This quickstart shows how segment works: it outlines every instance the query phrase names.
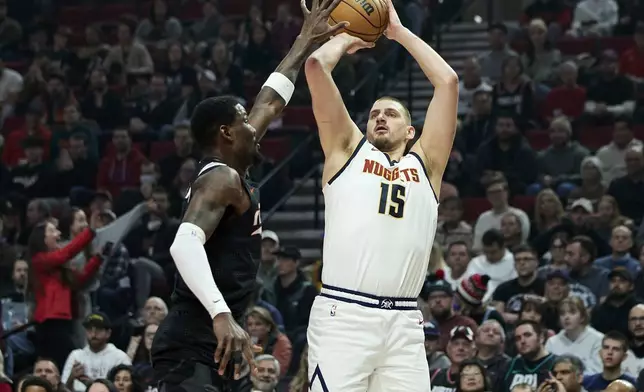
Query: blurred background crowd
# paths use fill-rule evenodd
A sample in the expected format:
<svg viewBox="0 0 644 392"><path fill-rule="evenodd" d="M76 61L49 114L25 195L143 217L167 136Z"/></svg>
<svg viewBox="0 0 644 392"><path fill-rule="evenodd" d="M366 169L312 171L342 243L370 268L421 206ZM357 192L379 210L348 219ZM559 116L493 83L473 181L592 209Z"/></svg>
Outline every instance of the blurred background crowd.
<svg viewBox="0 0 644 392"><path fill-rule="evenodd" d="M427 280L418 302L426 317L426 346L434 388L467 391L513 390L517 385L508 383L508 355L577 354L548 364L548 371L564 365L581 377L561 380L569 392L604 390L602 382L621 377L635 383L644 365L644 237L644 8L642 0L461 0L456 1L396 0L403 23L438 49L460 75L459 129L441 191L440 217ZM179 223L182 203L201 153L193 142L188 123L195 105L205 97L232 93L249 107L263 82L287 52L301 26L298 0L165 0L124 2L24 0L0 0L0 243L1 357L0 392L15 390L28 374L47 380L52 390L141 392L152 388L149 349L157 327L167 313L175 268L168 250ZM260 347L255 390L304 392L307 388L306 333L309 310L319 287L324 210L320 182L321 156L306 86L300 79L293 100L262 142L262 154L251 174L261 191L264 227L256 297L243 324ZM375 96L392 95L408 104L419 131L432 90L417 66L395 45L383 38L373 50L344 57L333 73L346 104L359 126L366 122L365 113ZM551 337L546 341L521 341L526 324L535 336ZM458 376L479 368L482 386ZM573 344L583 332L591 339ZM525 381L521 388L539 388Z"/></svg>

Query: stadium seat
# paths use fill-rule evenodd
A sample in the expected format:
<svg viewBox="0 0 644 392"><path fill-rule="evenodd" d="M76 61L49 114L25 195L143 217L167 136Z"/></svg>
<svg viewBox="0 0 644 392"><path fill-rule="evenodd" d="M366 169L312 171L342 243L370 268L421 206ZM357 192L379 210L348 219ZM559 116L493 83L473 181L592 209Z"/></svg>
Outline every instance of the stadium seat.
<svg viewBox="0 0 644 392"><path fill-rule="evenodd" d="M462 200L464 209L463 220L467 222L474 222L478 219L479 215L491 208L491 204L489 202L486 198L463 198Z"/></svg>
<svg viewBox="0 0 644 392"><path fill-rule="evenodd" d="M535 151L539 151L546 148L550 145L549 130L533 130L526 133L526 137L528 141L531 146Z"/></svg>
<svg viewBox="0 0 644 392"><path fill-rule="evenodd" d="M175 151L175 144L171 141L156 141L151 143L150 150L150 154L149 156L150 160L157 163L163 158L174 153Z"/></svg>
<svg viewBox="0 0 644 392"><path fill-rule="evenodd" d="M536 199L534 196L518 195L513 197L511 205L526 212L529 216L533 216L535 204Z"/></svg>
<svg viewBox="0 0 644 392"><path fill-rule="evenodd" d="M565 38L560 40L557 46L561 53L565 55L575 55L587 52L594 53L598 43L596 39L592 38Z"/></svg>
<svg viewBox="0 0 644 392"><path fill-rule="evenodd" d="M612 127L590 127L582 129L579 133L579 143L592 151L595 151L601 147L611 142L612 138Z"/></svg>

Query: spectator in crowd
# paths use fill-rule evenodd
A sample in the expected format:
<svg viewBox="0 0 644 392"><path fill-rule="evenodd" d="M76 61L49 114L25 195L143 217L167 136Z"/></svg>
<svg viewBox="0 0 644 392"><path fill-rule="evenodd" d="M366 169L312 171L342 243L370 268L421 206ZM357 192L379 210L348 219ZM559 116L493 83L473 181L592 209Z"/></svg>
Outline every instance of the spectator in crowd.
<svg viewBox="0 0 644 392"><path fill-rule="evenodd" d="M199 155L196 150L189 126L182 124L174 126L173 140L174 146L174 151L163 158L159 163L161 175L161 181L162 185L167 186L171 185L174 180L177 176L181 167L187 159L199 160Z"/></svg>
<svg viewBox="0 0 644 392"><path fill-rule="evenodd" d="M505 58L502 64L502 68L501 77L498 82L494 87L492 94L493 106L493 113L509 115L519 122L515 126L525 129L532 126L528 123L535 119L534 89L532 84L525 74L524 67L518 55L512 55Z"/></svg>
<svg viewBox="0 0 644 392"><path fill-rule="evenodd" d="M73 318L78 312L76 299L77 291L95 275L101 264L101 257L97 255L91 258L82 270L76 271L71 268L68 262L85 248L94 237L94 233L87 228L65 247L60 248L59 243L61 233L49 220L35 226L29 238L29 245L28 249L34 273L30 288L30 292L35 298L34 320L39 323L36 327L36 349L39 357L52 358L57 366L61 368L67 356L75 347L74 338L70 332L74 329Z"/></svg>
<svg viewBox="0 0 644 392"><path fill-rule="evenodd" d="M601 268L612 270L618 267L623 267L629 270L632 275L636 276L641 268L638 260L633 258L630 253L631 249L633 246L633 233L628 227L620 225L613 228L610 243L612 250L612 254L596 260L595 265Z"/></svg>
<svg viewBox="0 0 644 392"><path fill-rule="evenodd" d="M139 379L130 365L122 364L112 368L107 376L107 380L113 383L119 392L143 392L144 390Z"/></svg>
<svg viewBox="0 0 644 392"><path fill-rule="evenodd" d="M275 252L279 250L280 243L278 235L273 230L262 230L262 238L261 259L258 271L258 277L261 281L270 286L276 278L277 270L275 266L277 259Z"/></svg>
<svg viewBox="0 0 644 392"><path fill-rule="evenodd" d="M426 355L430 371L438 369L446 369L450 367L451 363L449 359L444 352L438 350L438 343L440 332L436 325L433 322L429 321L423 325L425 339L424 343Z"/></svg>
<svg viewBox="0 0 644 392"><path fill-rule="evenodd" d="M613 233L613 229L619 226L624 226L628 227L633 225L633 221L630 219L622 215L616 200L615 198L609 195L604 195L599 201L597 211L596 221L594 223L594 227L597 232L604 240L609 241Z"/></svg>
<svg viewBox="0 0 644 392"><path fill-rule="evenodd" d="M102 129L110 130L121 125L122 119L123 106L121 97L116 93L108 89L107 70L97 67L90 72L90 83L87 95L81 101L81 110L85 117L96 122Z"/></svg>
<svg viewBox="0 0 644 392"><path fill-rule="evenodd" d="M510 362L511 358L503 352L506 336L504 329L497 319L489 319L481 323L477 331L475 340L476 348L476 359L484 365L487 375L492 383L496 385L504 375L505 369Z"/></svg>
<svg viewBox="0 0 644 392"><path fill-rule="evenodd" d="M67 358L63 370L62 377L70 391L83 392L96 380L106 378L113 367L122 364L129 365L132 363L126 353L116 348L113 344L109 343L112 327L111 323L107 315L100 313L93 313L86 318L84 325L86 329L88 345L81 349L77 349L71 352Z"/></svg>
<svg viewBox="0 0 644 392"><path fill-rule="evenodd" d="M521 18L522 25L537 18L544 20L544 21L549 28L549 38L552 39L558 38L570 25L572 18L572 11L566 3L562 0L535 0L526 7Z"/></svg>
<svg viewBox="0 0 644 392"><path fill-rule="evenodd" d="M492 96L490 91L479 89L472 94L471 109L467 114L458 131L455 140L453 150L453 154L466 162L473 161L478 150L482 144L492 137L494 133L492 111Z"/></svg>
<svg viewBox="0 0 644 392"><path fill-rule="evenodd" d="M502 233L494 228L484 233L482 240L483 254L473 258L467 268L466 276L470 276L474 274L487 275L491 278L488 283L488 289L484 299L486 301L491 298L498 286L505 282L515 278L517 274L514 268L514 255L506 248Z"/></svg>
<svg viewBox="0 0 644 392"><path fill-rule="evenodd" d="M537 195L535 200L534 221L534 226L532 230L533 234L541 234L561 224L564 217L564 208L557 194L552 189L542 189Z"/></svg>
<svg viewBox="0 0 644 392"><path fill-rule="evenodd" d="M575 184L578 180L582 161L591 154L586 148L582 146L577 142L572 140L572 126L569 120L564 117L557 117L550 122L549 132L551 144L548 148L539 152L537 156L539 167L540 183L529 186L528 193L535 194L544 186L556 189L558 195L562 197L567 197L572 190L577 186Z"/></svg>
<svg viewBox="0 0 644 392"><path fill-rule="evenodd" d="M172 97L180 96L184 97L189 95L197 85L197 74L195 69L185 64L185 56L183 48L179 41L173 41L169 43L167 50L167 64L163 72L166 77L166 82L168 89L168 95Z"/></svg>
<svg viewBox="0 0 644 392"><path fill-rule="evenodd" d="M549 88L547 87L553 84L555 80L555 74L557 67L561 61L561 53L554 47L552 42L548 37L548 28L543 19L532 19L528 27L529 38L527 51L520 57L525 71L525 75L529 77L535 85L537 92L542 91L548 92Z"/></svg>
<svg viewBox="0 0 644 392"><path fill-rule="evenodd" d="M487 291L487 283L490 278L486 275L473 274L467 278L462 280L456 291L456 297L460 306L461 314L468 316L475 321L478 326L489 319L494 319L504 325L505 321L500 313L492 306L487 303L483 303L482 300Z"/></svg>
<svg viewBox="0 0 644 392"><path fill-rule="evenodd" d="M586 89L577 83L578 77L578 66L572 61L567 61L558 66L558 73L559 83L549 91L542 105L542 110L541 114L546 123L550 123L555 117L566 116L570 121L578 118L583 114L586 100Z"/></svg>
<svg viewBox="0 0 644 392"><path fill-rule="evenodd" d="M52 135L47 126L43 123L44 117L44 109L39 101L35 101L30 103L25 114L25 120L24 127L11 131L7 136L2 151L2 162L10 168L24 162L25 158L24 141L28 138L36 138L42 140L46 147L43 151L43 159L48 159L50 155L49 145Z"/></svg>
<svg viewBox="0 0 644 392"><path fill-rule="evenodd" d="M619 9L616 0L582 0L576 4L573 15L572 28L569 33L576 36L606 36L611 34L613 28L617 25Z"/></svg>
<svg viewBox="0 0 644 392"><path fill-rule="evenodd" d="M571 191L568 197L570 200L575 201L582 198L587 199L593 204L598 203L600 199L605 193L607 188L604 184L603 175L603 165L600 159L596 156L588 156L582 161L580 171L581 185Z"/></svg>
<svg viewBox="0 0 644 392"><path fill-rule="evenodd" d="M118 390L113 383L105 379L98 379L91 382L86 389L86 392L118 392Z"/></svg>
<svg viewBox="0 0 644 392"><path fill-rule="evenodd" d="M36 361L33 368L33 375L44 379L48 381L52 386L55 392L69 392L65 385L61 381L61 377L60 372L58 368L54 362L48 359L39 358Z"/></svg>
<svg viewBox="0 0 644 392"><path fill-rule="evenodd" d="M552 369L552 373L555 379L562 384L565 392L583 392L583 377L584 365L579 358L573 355L561 355L556 358Z"/></svg>
<svg viewBox="0 0 644 392"><path fill-rule="evenodd" d="M635 385L636 381L633 377L623 373L621 367L624 360L626 359L628 347L628 340L624 335L618 332L610 331L603 338L600 353L602 364L602 371L585 376L583 382L584 388L590 392L606 390L609 384L615 380L625 380Z"/></svg>
<svg viewBox="0 0 644 392"><path fill-rule="evenodd" d="M615 120L614 124L612 141L598 150L596 156L601 162L603 170L603 181L604 185L610 184L613 180L626 174L626 168L625 155L628 150L635 147L641 147L643 142L635 138L632 128L632 121L626 117L620 117Z"/></svg>
<svg viewBox="0 0 644 392"><path fill-rule="evenodd" d="M595 266L594 261L598 252L596 246L591 238L584 236L577 236L572 238L566 247L565 261L570 270L570 277L572 284L576 283L588 288L588 297L584 300L592 308L609 294L609 285L608 270Z"/></svg>
<svg viewBox="0 0 644 392"><path fill-rule="evenodd" d="M9 115L13 114L15 105L18 99L18 95L23 89L23 78L21 74L6 66L3 56L0 56L0 101L5 103L0 112L0 120L3 122ZM3 27L3 32L11 30L9 19L7 18L0 22ZM2 15L2 7L0 2L0 20ZM6 4L4 8L6 10ZM8 30L4 30L6 27Z"/></svg>
<svg viewBox="0 0 644 392"><path fill-rule="evenodd" d="M279 382L280 374L280 363L276 358L269 354L263 354L255 358L256 371L252 373L251 378L253 386L253 391L264 392L275 392L275 388Z"/></svg>
<svg viewBox="0 0 644 392"><path fill-rule="evenodd" d="M604 302L596 306L593 311L591 322L594 328L606 334L610 331L616 331L624 335L628 334L628 315L630 311L638 302L634 294L634 278L631 272L627 268L621 267L616 267L608 275L610 286L609 293Z"/></svg>
<svg viewBox="0 0 644 392"><path fill-rule="evenodd" d="M590 326L590 316L585 304L579 297L568 297L561 301L559 305L559 310L560 322L562 329L558 334L548 339L545 347L547 351L557 355L571 354L576 356L583 361L585 365L584 374L592 374L600 372L602 367L598 353L602 346L602 340L604 335Z"/></svg>
<svg viewBox="0 0 644 392"><path fill-rule="evenodd" d="M565 235L562 233L563 235L553 236L549 250L542 258L542 262L546 262L538 270L538 274L540 278L545 278L552 270L569 270L568 266L565 261L565 252L568 241Z"/></svg>
<svg viewBox="0 0 644 392"><path fill-rule="evenodd" d="M613 50L609 49L602 53L597 75L591 77L585 108L585 112L589 117L589 121L597 123L604 124L616 117L623 116L627 116L632 114L635 106L634 95L634 89L632 81L625 76L619 74L619 66L617 54ZM595 0L583 0L586 1L597 1Z"/></svg>
<svg viewBox="0 0 644 392"><path fill-rule="evenodd" d="M283 2L278 5L276 13L276 18L271 28L272 34L272 40L275 51L279 57L283 57L287 53L300 31L301 22L292 15L290 4L285 2Z"/></svg>
<svg viewBox="0 0 644 392"><path fill-rule="evenodd" d="M442 278L443 274L439 273L429 277L426 281L420 296L428 303L429 313L425 319L432 320L437 325L440 332L438 350L444 351L450 336L450 332L455 328L459 326L467 326L476 331L476 323L470 318L457 313L454 309L454 292L451 285Z"/></svg>
<svg viewBox="0 0 644 392"><path fill-rule="evenodd" d="M628 355L624 363L623 367L628 375L638 376L644 367L644 305L640 304L636 304L630 311L628 317L628 329L630 338Z"/></svg>
<svg viewBox="0 0 644 392"><path fill-rule="evenodd" d="M152 42L160 48L165 47L168 40L176 40L180 38L182 34L182 25L178 20L170 15L168 4L163 0L155 0L150 9L150 16L142 21L138 26L135 33L136 36L145 42Z"/></svg>
<svg viewBox="0 0 644 392"><path fill-rule="evenodd" d="M451 363L450 367L445 369L436 369L431 374L431 378L432 390L439 388L457 388L462 363L467 360L474 358L476 347L474 341L474 332L468 326L456 326L449 332L449 340L446 347L446 353Z"/></svg>
<svg viewBox="0 0 644 392"><path fill-rule="evenodd" d="M218 35L220 26L222 21L222 17L216 0L207 0L202 3L201 19L194 22L187 31L191 43L195 45L195 50L200 53L202 53L203 49L213 43ZM251 8L254 6L252 3Z"/></svg>
<svg viewBox="0 0 644 392"><path fill-rule="evenodd" d="M289 368L292 354L290 341L286 335L280 332L277 325L268 310L262 307L256 306L249 311L246 318L246 328L249 334L256 345L262 347L262 353L272 355L279 363L281 371L281 376L284 376Z"/></svg>
<svg viewBox="0 0 644 392"><path fill-rule="evenodd" d="M490 51L479 57L479 62L481 66L481 75L496 82L501 79L502 65L507 58L517 54L510 49L507 42L508 30L506 26L502 23L493 23L488 28L488 40Z"/></svg>
<svg viewBox="0 0 644 392"><path fill-rule="evenodd" d="M444 278L451 286L455 290L459 287L461 280L465 278L465 274L471 258L470 249L467 243L460 241L455 241L450 243L447 247L444 271L446 276Z"/></svg>
<svg viewBox="0 0 644 392"><path fill-rule="evenodd" d="M472 243L472 228L469 224L462 220L464 210L462 200L457 196L451 196L441 201L439 206L441 219L439 220L434 241L445 247L457 241L465 243L467 247L471 247Z"/></svg>
<svg viewBox="0 0 644 392"><path fill-rule="evenodd" d="M110 152L101 160L97 177L97 188L107 191L114 197L118 196L123 188L139 187L140 182L141 164L146 160L140 151L132 146L132 141L129 132L125 129L115 129L112 135L113 150Z"/></svg>
<svg viewBox="0 0 644 392"><path fill-rule="evenodd" d="M467 392L480 392L492 390L492 386L485 367L477 359L470 359L461 363L460 368L458 372L459 378L457 389L458 391Z"/></svg>
<svg viewBox="0 0 644 392"><path fill-rule="evenodd" d="M143 326L141 334L139 336L138 331L134 331L127 348L126 353L131 360L133 365L136 366L145 368L146 367L151 366L151 348L154 337L158 329L158 324L152 323L148 323Z"/></svg>
<svg viewBox="0 0 644 392"><path fill-rule="evenodd" d="M215 74L215 90L217 95L223 95L230 94L238 96L243 96L243 72L240 67L234 64L225 42L220 39L212 47L210 55L209 69Z"/></svg>
<svg viewBox="0 0 644 392"><path fill-rule="evenodd" d="M556 356L548 352L544 346L545 337L544 330L541 325L531 321L520 321L516 326L514 334L518 355L510 364L506 369L506 373L502 379L502 384L500 387L504 390L512 390L515 385L525 383L534 388L550 377L550 372L554 363ZM536 367L529 364L539 363Z"/></svg>
<svg viewBox="0 0 644 392"><path fill-rule="evenodd" d="M521 306L522 300L527 295L534 295L543 296L544 292L545 280L540 278L537 273L539 262L536 252L528 246L521 246L513 249L514 263L513 269L516 278L510 279L503 282L495 289L491 298L497 308L502 314L505 321L511 324L516 322Z"/></svg>
<svg viewBox="0 0 644 392"><path fill-rule="evenodd" d="M53 386L45 379L40 377L34 376L28 376L21 381L20 392L55 392Z"/></svg>
<svg viewBox="0 0 644 392"><path fill-rule="evenodd" d="M544 316L542 322L544 326L556 332L560 330L562 326L559 311L561 302L570 295L571 291L570 288L571 280L567 271L563 270L553 270L546 276L544 290L544 296L545 300L544 307Z"/></svg>
<svg viewBox="0 0 644 392"><path fill-rule="evenodd" d="M29 198L36 198L46 196L49 180L48 176L51 174L44 160L44 154L45 144L44 140L34 137L26 137L22 143L25 159L10 171L10 179L9 190L15 194L21 194Z"/></svg>
<svg viewBox="0 0 644 392"><path fill-rule="evenodd" d="M501 221L501 232L503 235L505 244L508 249L513 249L519 246L524 244L523 235L521 229L521 222L518 216L512 213L508 212L503 217Z"/></svg>
<svg viewBox="0 0 644 392"><path fill-rule="evenodd" d="M480 251L482 247L482 237L488 230L501 228L501 219L506 213L510 212L518 216L521 221L521 231L523 236L523 240L527 240L530 233L530 220L525 212L509 205L509 195L510 191L508 183L502 175L498 174L489 176L489 181L485 185L487 198L493 208L482 213L478 218L474 227L473 250Z"/></svg>
<svg viewBox="0 0 644 392"><path fill-rule="evenodd" d="M613 180L608 189L607 193L615 198L620 208L620 211L627 217L633 220L637 226L643 221L644 213L644 199L638 197L644 190L644 146L629 147L624 157L626 164L626 174Z"/></svg>
<svg viewBox="0 0 644 392"><path fill-rule="evenodd" d="M472 113L473 105L473 98L476 93L480 91L491 92L493 87L481 76L481 65L476 57L472 57L465 60L463 66L463 75L459 83L459 95L458 116L467 116Z"/></svg>
<svg viewBox="0 0 644 392"><path fill-rule="evenodd" d="M141 75L150 75L154 70L154 64L152 58L144 44L134 40L134 31L136 23L133 19L127 16L122 16L119 20L117 31L118 43L111 48L103 63L103 65L108 72L121 75L121 82L125 81L125 76L130 75L134 76Z"/></svg>

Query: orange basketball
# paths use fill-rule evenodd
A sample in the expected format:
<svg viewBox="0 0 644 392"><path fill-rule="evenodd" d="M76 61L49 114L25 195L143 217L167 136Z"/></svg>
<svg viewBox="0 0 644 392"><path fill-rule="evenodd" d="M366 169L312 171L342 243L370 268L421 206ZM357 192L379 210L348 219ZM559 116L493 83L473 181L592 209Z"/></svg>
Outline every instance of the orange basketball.
<svg viewBox="0 0 644 392"><path fill-rule="evenodd" d="M388 24L388 7L384 0L342 0L334 10L330 13L330 22L334 24L345 21L349 22L351 25L341 31L357 37L367 42L375 42L384 32Z"/></svg>

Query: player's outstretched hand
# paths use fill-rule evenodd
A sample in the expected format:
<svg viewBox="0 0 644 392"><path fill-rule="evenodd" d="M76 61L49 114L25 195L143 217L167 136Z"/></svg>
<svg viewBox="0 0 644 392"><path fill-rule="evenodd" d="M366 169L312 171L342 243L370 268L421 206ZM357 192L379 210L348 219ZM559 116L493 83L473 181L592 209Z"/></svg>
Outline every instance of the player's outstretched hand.
<svg viewBox="0 0 644 392"><path fill-rule="evenodd" d="M219 365L218 372L223 377L227 366L232 359L234 367L234 379L239 379L241 372L243 359L247 360L252 372L253 368L253 353L251 347L251 339L244 329L238 325L230 313L220 313L213 320L213 328L217 341L217 345L214 357L215 362Z"/></svg>
<svg viewBox="0 0 644 392"><path fill-rule="evenodd" d="M373 48L376 44L373 42L367 42L357 37L350 35L346 33L341 33L334 37L333 40L343 40L344 42L343 44L346 49L346 53L351 54L355 53L359 50L369 48Z"/></svg>
<svg viewBox="0 0 644 392"><path fill-rule="evenodd" d="M301 35L317 43L325 41L342 29L348 26L350 22L342 21L332 26L329 25L329 18L330 14L342 0L312 0L312 5L310 11L306 5L306 0L301 0L301 7L304 19L301 31Z"/></svg>
<svg viewBox="0 0 644 392"><path fill-rule="evenodd" d="M385 0L388 8L388 12L389 22L384 34L388 39L395 40L398 32L404 28L392 2L392 0Z"/></svg>

